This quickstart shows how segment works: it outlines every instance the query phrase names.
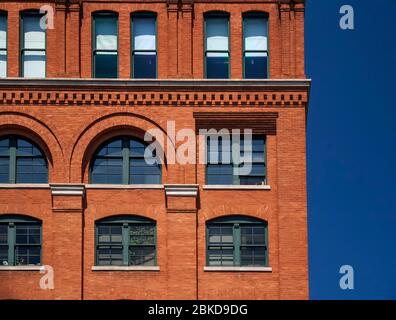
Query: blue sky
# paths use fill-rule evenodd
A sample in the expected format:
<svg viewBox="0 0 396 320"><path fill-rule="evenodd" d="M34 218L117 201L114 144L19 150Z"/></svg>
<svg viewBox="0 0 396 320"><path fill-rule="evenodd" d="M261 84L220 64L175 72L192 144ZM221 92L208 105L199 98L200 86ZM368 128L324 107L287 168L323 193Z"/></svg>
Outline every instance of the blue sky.
<svg viewBox="0 0 396 320"><path fill-rule="evenodd" d="M396 299L396 129L396 80L396 0L308 0L306 14L306 69L308 77L313 79L308 118L307 140L308 156L308 195L310 299ZM339 286L339 270L342 265L351 265L355 270L355 290L341 290ZM355 31L345 31L339 27L340 7L345 4L353 6L355 17Z"/></svg>

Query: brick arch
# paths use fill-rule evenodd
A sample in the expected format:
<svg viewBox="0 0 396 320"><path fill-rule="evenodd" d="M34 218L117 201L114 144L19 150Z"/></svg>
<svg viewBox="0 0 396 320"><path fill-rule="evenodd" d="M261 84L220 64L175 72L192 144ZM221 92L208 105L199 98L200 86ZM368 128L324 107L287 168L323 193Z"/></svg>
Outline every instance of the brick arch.
<svg viewBox="0 0 396 320"><path fill-rule="evenodd" d="M270 210L269 206L265 205L250 207L247 208L244 204L237 205L233 204L232 206L228 205L221 205L212 207L212 209L208 210L207 209L203 215L206 222L207 221L223 217L232 216L242 216L256 218L267 222L271 219L270 216Z"/></svg>
<svg viewBox="0 0 396 320"><path fill-rule="evenodd" d="M152 120L143 116L137 114L125 112L107 115L96 120L90 124L81 132L74 145L71 153L70 162L70 169L69 176L71 182L79 183L88 181L89 168L89 164L95 152L100 145L106 141L119 136L133 136L144 140L145 132L150 129L159 129L164 135L165 146L163 146L165 151L168 143L172 143L169 139L165 130L158 124ZM167 172L166 157L162 165L162 173L163 179L166 179Z"/></svg>
<svg viewBox="0 0 396 320"><path fill-rule="evenodd" d="M29 115L16 112L2 112L0 119L0 129L1 135L18 135L22 137L25 137L35 143L44 153L48 161L48 178L49 182L62 182L65 170L63 164L63 151L61 145L54 132L43 122Z"/></svg>

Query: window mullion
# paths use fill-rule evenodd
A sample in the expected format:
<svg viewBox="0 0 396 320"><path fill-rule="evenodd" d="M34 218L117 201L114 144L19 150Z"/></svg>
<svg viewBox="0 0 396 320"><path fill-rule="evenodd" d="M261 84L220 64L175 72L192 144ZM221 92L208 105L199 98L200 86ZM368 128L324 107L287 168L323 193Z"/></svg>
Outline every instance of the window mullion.
<svg viewBox="0 0 396 320"><path fill-rule="evenodd" d="M127 266L129 265L129 246L130 242L129 231L129 227L128 223L124 223L123 226L122 231L122 235L123 253L123 264Z"/></svg>
<svg viewBox="0 0 396 320"><path fill-rule="evenodd" d="M15 265L15 225L14 223L10 223L8 227L8 264L11 266Z"/></svg>
<svg viewBox="0 0 396 320"><path fill-rule="evenodd" d="M236 266L241 266L240 251L241 235L240 226L239 224L234 224L233 231L234 252L234 265Z"/></svg>
<svg viewBox="0 0 396 320"><path fill-rule="evenodd" d="M9 169L9 182L12 183L16 183L16 166L17 166L16 162L17 144L17 140L15 137L11 137L10 140L10 147L9 152L10 156Z"/></svg>
<svg viewBox="0 0 396 320"><path fill-rule="evenodd" d="M127 139L123 139L122 145L123 149L122 151L123 159L123 184L128 184L130 183L129 179L130 175L129 170L130 172L130 155L129 140Z"/></svg>

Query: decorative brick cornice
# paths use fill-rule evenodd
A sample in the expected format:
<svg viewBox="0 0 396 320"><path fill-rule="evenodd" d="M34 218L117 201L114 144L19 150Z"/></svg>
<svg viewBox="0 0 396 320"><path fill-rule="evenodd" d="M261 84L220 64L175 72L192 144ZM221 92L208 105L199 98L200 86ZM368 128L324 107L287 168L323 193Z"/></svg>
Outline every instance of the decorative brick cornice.
<svg viewBox="0 0 396 320"><path fill-rule="evenodd" d="M236 106L269 107L285 106L296 107L307 106L310 84L310 80L220 80L216 81L206 80L121 80L71 79L45 79L41 80L14 78L0 80L0 105L37 105L50 106L65 105L142 106Z"/></svg>
<svg viewBox="0 0 396 320"><path fill-rule="evenodd" d="M276 135L276 121L278 117L278 113L274 112L198 112L194 112L194 117L196 120L196 125L197 129L212 128L218 130L225 128L230 129L239 129L242 131L247 128L251 129L254 134Z"/></svg>

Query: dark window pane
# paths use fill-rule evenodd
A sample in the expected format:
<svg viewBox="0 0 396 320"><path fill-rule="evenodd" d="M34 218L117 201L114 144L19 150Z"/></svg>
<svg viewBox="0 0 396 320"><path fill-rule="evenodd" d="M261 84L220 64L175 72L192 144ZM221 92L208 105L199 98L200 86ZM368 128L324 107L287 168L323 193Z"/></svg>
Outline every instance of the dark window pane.
<svg viewBox="0 0 396 320"><path fill-rule="evenodd" d="M156 78L157 60L157 58L156 53L148 52L136 52L134 53L133 62L134 62L133 67L134 78L140 78L145 79Z"/></svg>
<svg viewBox="0 0 396 320"><path fill-rule="evenodd" d="M161 166L157 164L151 165L146 163L146 159L130 159L130 184L161 184Z"/></svg>
<svg viewBox="0 0 396 320"><path fill-rule="evenodd" d="M16 246L15 251L15 259L16 265L39 265L40 263L41 248L38 246Z"/></svg>
<svg viewBox="0 0 396 320"><path fill-rule="evenodd" d="M206 62L206 75L208 79L228 79L229 77L229 60L228 53L222 54L224 53L207 53Z"/></svg>
<svg viewBox="0 0 396 320"><path fill-rule="evenodd" d="M4 266L9 265L8 258L8 246L6 245L0 245L0 266Z"/></svg>
<svg viewBox="0 0 396 320"><path fill-rule="evenodd" d="M9 156L9 140L8 138L6 139L0 139L0 156Z"/></svg>
<svg viewBox="0 0 396 320"><path fill-rule="evenodd" d="M111 159L96 158L93 164L91 177L92 183L103 184L122 184L123 180L122 175L123 162L122 158L118 159Z"/></svg>
<svg viewBox="0 0 396 320"><path fill-rule="evenodd" d="M265 247L241 247L241 266L265 266L265 255L266 257Z"/></svg>
<svg viewBox="0 0 396 320"><path fill-rule="evenodd" d="M6 224L0 224L0 245L5 244L7 244L8 240L8 225Z"/></svg>
<svg viewBox="0 0 396 320"><path fill-rule="evenodd" d="M130 265L135 265L154 266L155 264L155 247L153 246L148 247L136 246L130 246L129 251Z"/></svg>
<svg viewBox="0 0 396 320"><path fill-rule="evenodd" d="M47 175L48 169L46 161L42 158L37 158L26 157L22 158L17 158L17 166L16 171L17 175L16 178L17 183L47 183L48 179Z"/></svg>
<svg viewBox="0 0 396 320"><path fill-rule="evenodd" d="M16 244L40 244L41 240L40 233L40 228L42 228L38 225L33 225L24 224L20 225L16 225Z"/></svg>
<svg viewBox="0 0 396 320"><path fill-rule="evenodd" d="M118 56L117 54L112 52L110 53L100 52L96 52L94 56L94 67L95 65L94 76L96 78L117 78Z"/></svg>
<svg viewBox="0 0 396 320"><path fill-rule="evenodd" d="M245 78L248 79L264 79L268 77L267 62L267 54L250 53L246 53L245 60Z"/></svg>
<svg viewBox="0 0 396 320"><path fill-rule="evenodd" d="M4 158L0 157L0 183L8 183L9 181L9 158Z"/></svg>

